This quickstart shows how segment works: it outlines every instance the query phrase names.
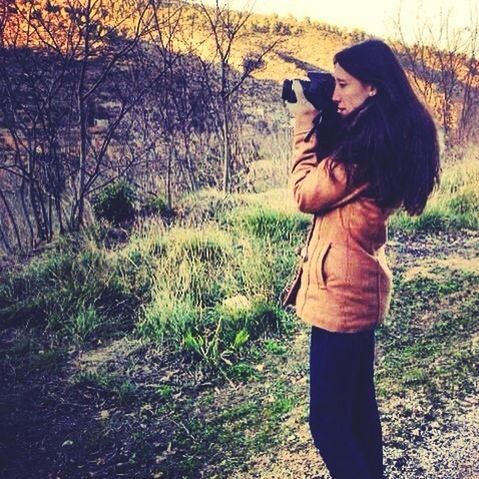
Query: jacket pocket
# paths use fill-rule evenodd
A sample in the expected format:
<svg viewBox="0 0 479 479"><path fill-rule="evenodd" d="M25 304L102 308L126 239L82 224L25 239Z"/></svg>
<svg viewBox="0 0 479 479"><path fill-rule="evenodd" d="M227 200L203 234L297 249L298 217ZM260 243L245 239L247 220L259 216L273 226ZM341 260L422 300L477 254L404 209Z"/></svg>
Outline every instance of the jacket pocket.
<svg viewBox="0 0 479 479"><path fill-rule="evenodd" d="M325 244L321 250L319 254L316 268L317 274L317 280L319 288L326 288L326 284L327 280L325 272L325 262L328 254L331 248L332 244L330 241L329 243Z"/></svg>

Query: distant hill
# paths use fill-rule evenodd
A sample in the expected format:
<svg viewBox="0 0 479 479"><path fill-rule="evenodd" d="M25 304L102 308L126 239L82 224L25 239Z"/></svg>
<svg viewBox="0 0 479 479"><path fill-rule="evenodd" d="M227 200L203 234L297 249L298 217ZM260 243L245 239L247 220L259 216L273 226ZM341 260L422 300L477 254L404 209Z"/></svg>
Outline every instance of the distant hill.
<svg viewBox="0 0 479 479"><path fill-rule="evenodd" d="M253 74L254 78L273 80L279 82L288 77L304 74L307 70L320 68L326 70L332 70L332 58L335 53L348 45L370 37L367 33L359 30L350 31L328 24L307 19L299 20L292 16L281 17L276 14L252 14L248 17L240 40L234 43L234 47L231 54L232 65L241 70L242 58L249 52L263 49L273 42L278 41L277 47L265 57L265 64L263 68ZM184 5L185 10L183 27L191 44L195 44L197 51L206 57L212 55L215 47L209 26L196 14L193 6Z"/></svg>

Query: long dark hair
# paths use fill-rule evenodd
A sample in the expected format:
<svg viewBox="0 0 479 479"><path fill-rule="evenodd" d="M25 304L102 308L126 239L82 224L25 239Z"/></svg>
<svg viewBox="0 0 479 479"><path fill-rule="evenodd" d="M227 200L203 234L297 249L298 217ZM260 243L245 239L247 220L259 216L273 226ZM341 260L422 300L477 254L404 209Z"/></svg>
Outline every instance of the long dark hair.
<svg viewBox="0 0 479 479"><path fill-rule="evenodd" d="M374 197L381 207L386 208L403 206L410 215L421 213L431 192L439 182L440 168L438 143L436 126L427 108L419 101L394 53L385 43L379 40L367 40L340 51L334 57L334 61L350 74L365 84L373 85L377 90L376 95L367 98L363 104L344 119L339 141L333 155L339 161L344 164L348 173L348 181L359 182L367 181L371 184L367 191L369 196Z"/></svg>

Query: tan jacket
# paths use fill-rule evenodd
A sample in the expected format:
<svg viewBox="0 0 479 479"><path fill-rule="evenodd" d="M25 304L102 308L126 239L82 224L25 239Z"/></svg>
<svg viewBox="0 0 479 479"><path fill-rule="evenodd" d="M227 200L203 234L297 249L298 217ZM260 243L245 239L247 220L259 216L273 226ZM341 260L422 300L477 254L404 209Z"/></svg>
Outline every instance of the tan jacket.
<svg viewBox="0 0 479 479"><path fill-rule="evenodd" d="M389 308L392 290L392 274L386 263L385 246L387 239L387 220L393 209L383 211L373 200L361 195L368 185L364 184L351 190L346 189L346 174L343 166L339 163L334 170L334 180L329 177L326 165L333 160L328 158L318 163L315 151L317 140L314 133L307 143L304 138L312 127L312 121L317 112L310 112L296 117L293 142L293 156L291 182L295 200L300 211L314 214L312 225L307 238L307 243L302 252L302 261L291 287L287 290L283 305L295 305L298 316L307 323L334 332L346 332L350 333L371 329L382 322Z"/></svg>

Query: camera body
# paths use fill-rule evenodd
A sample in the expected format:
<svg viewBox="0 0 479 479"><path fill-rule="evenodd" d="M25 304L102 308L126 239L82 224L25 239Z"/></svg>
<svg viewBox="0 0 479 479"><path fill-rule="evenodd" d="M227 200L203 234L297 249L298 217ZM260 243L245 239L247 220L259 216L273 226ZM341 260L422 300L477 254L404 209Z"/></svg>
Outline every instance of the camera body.
<svg viewBox="0 0 479 479"><path fill-rule="evenodd" d="M326 73L315 71L309 71L307 74L309 80L299 80L302 86L305 97L320 113L315 120L313 130L317 138L317 146L316 150L319 160L331 154L335 149L338 143L341 133L342 120L337 111L337 106L332 100L335 84L334 78L330 73ZM286 79L283 83L282 96L283 100L290 103L296 103L297 99L294 91L292 87L293 80Z"/></svg>
<svg viewBox="0 0 479 479"><path fill-rule="evenodd" d="M299 79L303 89L305 97L317 110L323 110L333 108L332 96L334 91L335 83L334 77L330 73L326 73L315 71L307 71L308 80ZM286 79L283 83L282 95L282 99L290 103L296 103L297 99L294 91L292 87L293 80Z"/></svg>

